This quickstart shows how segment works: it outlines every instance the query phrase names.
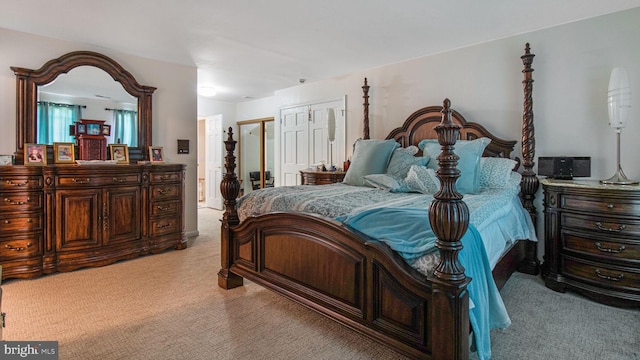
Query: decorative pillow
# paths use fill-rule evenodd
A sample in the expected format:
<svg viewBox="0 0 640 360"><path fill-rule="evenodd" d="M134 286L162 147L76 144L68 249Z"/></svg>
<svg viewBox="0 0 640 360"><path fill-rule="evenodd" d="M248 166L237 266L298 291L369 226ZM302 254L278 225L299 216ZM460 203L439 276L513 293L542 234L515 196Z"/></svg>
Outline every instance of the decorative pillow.
<svg viewBox="0 0 640 360"><path fill-rule="evenodd" d="M504 158L483 157L480 161L480 184L482 188L502 188L506 187L510 178L511 174L517 163L515 160Z"/></svg>
<svg viewBox="0 0 640 360"><path fill-rule="evenodd" d="M430 159L431 158L420 156L419 157L413 156L419 151L418 147L412 145L406 148L399 148L393 151L392 155L387 168L386 173L400 179L404 179L412 165L417 165L426 166Z"/></svg>
<svg viewBox="0 0 640 360"><path fill-rule="evenodd" d="M410 192L417 192L425 194L433 194L440 190L440 182L436 175L435 170L422 166L414 165L409 168L405 182Z"/></svg>
<svg viewBox="0 0 640 360"><path fill-rule="evenodd" d="M485 149L491 140L485 137L472 140L457 140L454 151L459 157L457 167L460 171L460 177L457 179L456 186L457 191L463 194L468 193L476 193L480 191L480 181L479 177L480 165L480 160ZM437 169L438 165L437 157L441 152L441 147L437 140L433 139L424 139L417 146L423 150L423 154L431 159L427 166L433 169Z"/></svg>
<svg viewBox="0 0 640 360"><path fill-rule="evenodd" d="M354 145L354 151L351 163L343 180L343 182L350 185L365 186L364 176L371 174L383 174L386 170L391 156L394 150L400 146L394 139L386 140L377 140L371 139L367 140L357 139Z"/></svg>
<svg viewBox="0 0 640 360"><path fill-rule="evenodd" d="M366 185L390 192L410 192L404 180L388 174L371 174L364 177Z"/></svg>

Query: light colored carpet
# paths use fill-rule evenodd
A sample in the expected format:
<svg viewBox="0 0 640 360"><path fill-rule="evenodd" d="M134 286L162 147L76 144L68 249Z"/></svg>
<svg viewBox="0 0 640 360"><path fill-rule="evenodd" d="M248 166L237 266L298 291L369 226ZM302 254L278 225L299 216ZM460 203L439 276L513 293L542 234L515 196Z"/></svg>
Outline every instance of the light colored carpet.
<svg viewBox="0 0 640 360"><path fill-rule="evenodd" d="M216 274L219 269L219 212L203 207L199 211L199 237L190 240L188 249L144 257L103 267L45 276L32 280L10 280L3 284L3 311L7 313L7 326L3 334L5 340L59 340L60 359L192 359L403 359L401 355L322 316L252 283L226 292L218 287ZM493 359L640 359L640 311L610 308L571 294L559 294L545 288L539 278L516 273L505 286L502 293L514 324L504 332L492 331Z"/></svg>

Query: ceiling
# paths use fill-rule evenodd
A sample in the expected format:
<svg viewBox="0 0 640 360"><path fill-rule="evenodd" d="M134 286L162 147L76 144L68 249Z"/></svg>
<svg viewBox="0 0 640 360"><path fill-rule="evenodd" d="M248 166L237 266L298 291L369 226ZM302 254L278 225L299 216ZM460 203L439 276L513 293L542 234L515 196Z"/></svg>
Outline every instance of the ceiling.
<svg viewBox="0 0 640 360"><path fill-rule="evenodd" d="M121 0L99 1L74 0L41 1L1 0L0 27L89 45L162 61L198 67L198 85L213 87L217 90L216 100L238 102L270 96L277 90L297 85L304 79L309 82L335 77L413 58L434 54L510 36L640 6L640 0L483 0L334 0L312 1L290 0L253 1L247 0Z"/></svg>

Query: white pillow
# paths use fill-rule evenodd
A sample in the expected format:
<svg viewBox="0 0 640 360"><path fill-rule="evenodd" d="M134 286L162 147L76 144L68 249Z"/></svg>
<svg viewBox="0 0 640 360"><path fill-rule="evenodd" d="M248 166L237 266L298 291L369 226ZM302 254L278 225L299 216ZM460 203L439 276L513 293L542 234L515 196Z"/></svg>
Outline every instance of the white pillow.
<svg viewBox="0 0 640 360"><path fill-rule="evenodd" d="M506 158L484 157L480 161L480 186L483 188L504 188L508 183L511 175L517 163L515 160Z"/></svg>

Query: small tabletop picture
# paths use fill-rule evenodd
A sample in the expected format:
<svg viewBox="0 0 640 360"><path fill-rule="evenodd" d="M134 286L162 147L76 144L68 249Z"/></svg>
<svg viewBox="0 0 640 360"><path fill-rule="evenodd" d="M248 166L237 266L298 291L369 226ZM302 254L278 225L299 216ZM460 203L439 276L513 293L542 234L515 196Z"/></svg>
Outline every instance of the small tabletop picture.
<svg viewBox="0 0 640 360"><path fill-rule="evenodd" d="M47 164L46 151L46 144L25 144L24 149L24 161L25 165L29 165L38 166L45 165Z"/></svg>
<svg viewBox="0 0 640 360"><path fill-rule="evenodd" d="M54 163L74 163L75 161L74 143L67 143L56 142L54 145Z"/></svg>
<svg viewBox="0 0 640 360"><path fill-rule="evenodd" d="M124 144L109 144L109 147L111 160L116 160L118 164L129 164L129 156L128 145Z"/></svg>
<svg viewBox="0 0 640 360"><path fill-rule="evenodd" d="M150 158L151 163L163 163L164 161L164 151L162 146L149 146L149 150Z"/></svg>

